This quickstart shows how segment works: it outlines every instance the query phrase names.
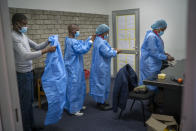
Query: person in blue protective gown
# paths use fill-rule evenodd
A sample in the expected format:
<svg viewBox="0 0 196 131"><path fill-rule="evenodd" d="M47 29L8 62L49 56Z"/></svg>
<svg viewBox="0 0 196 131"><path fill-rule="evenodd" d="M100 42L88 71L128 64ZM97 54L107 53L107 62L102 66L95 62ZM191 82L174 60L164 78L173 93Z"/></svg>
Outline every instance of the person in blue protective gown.
<svg viewBox="0 0 196 131"><path fill-rule="evenodd" d="M87 53L90 49L94 40L95 36L90 37L85 41L81 40L77 40L77 38L80 34L78 25L72 24L73 25L69 25L68 28L69 36L65 38L65 46L64 57L65 69L68 75L68 82L66 92L66 96L65 109L71 114L73 114L77 116L81 116L84 114L83 113L79 111L86 108L83 105L85 97L86 91L86 87L84 70L83 63L83 54Z"/></svg>
<svg viewBox="0 0 196 131"><path fill-rule="evenodd" d="M161 37L164 33L167 27L167 22L166 24L165 20L158 20L153 24L151 26L152 30L147 31L146 35L145 36L144 41L141 48L140 67L140 78L139 85L143 85L143 80L150 79L150 78L153 79L153 77L158 75L160 72L160 71L162 64L162 60L174 61L173 60L175 59L169 54L164 52L164 43ZM157 91L157 87L153 86L147 86L149 90Z"/></svg>
<svg viewBox="0 0 196 131"><path fill-rule="evenodd" d="M109 28L107 25L103 24L100 24L96 29L96 37L94 43L92 55L92 60L90 74L90 94L97 103L98 108L102 110L108 110L110 109L109 104L106 103L106 101L109 95L110 91L111 73L110 75L111 58L116 56L120 51L121 50L111 48L111 47L107 41L106 39L108 38Z"/></svg>

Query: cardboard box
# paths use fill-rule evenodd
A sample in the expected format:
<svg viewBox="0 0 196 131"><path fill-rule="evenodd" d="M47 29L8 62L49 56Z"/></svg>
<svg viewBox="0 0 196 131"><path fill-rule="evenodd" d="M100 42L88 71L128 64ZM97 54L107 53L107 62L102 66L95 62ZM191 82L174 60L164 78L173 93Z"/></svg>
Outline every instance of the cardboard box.
<svg viewBox="0 0 196 131"><path fill-rule="evenodd" d="M146 121L147 126L148 124L147 131L178 131L178 125L176 121L173 116L164 115L156 114L152 114L150 118Z"/></svg>

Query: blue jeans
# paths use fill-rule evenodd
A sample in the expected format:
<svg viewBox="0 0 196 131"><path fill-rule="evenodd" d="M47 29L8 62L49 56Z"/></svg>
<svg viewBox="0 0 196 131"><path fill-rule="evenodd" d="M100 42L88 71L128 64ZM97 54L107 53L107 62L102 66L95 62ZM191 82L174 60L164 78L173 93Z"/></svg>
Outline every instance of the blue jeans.
<svg viewBox="0 0 196 131"><path fill-rule="evenodd" d="M17 71L18 92L19 90L20 105L21 109L22 119L24 131L30 131L32 130L33 120L33 110L32 106L33 98L33 72L22 73L18 73Z"/></svg>

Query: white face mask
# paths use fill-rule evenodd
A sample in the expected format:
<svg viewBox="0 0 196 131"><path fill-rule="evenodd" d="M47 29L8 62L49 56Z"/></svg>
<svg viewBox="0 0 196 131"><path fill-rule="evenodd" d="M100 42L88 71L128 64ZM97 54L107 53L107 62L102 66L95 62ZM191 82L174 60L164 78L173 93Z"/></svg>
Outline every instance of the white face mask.
<svg viewBox="0 0 196 131"><path fill-rule="evenodd" d="M162 36L164 33L164 31L161 31L157 34L160 36Z"/></svg>
<svg viewBox="0 0 196 131"><path fill-rule="evenodd" d="M106 39L110 36L108 34L104 36L104 39Z"/></svg>
<svg viewBox="0 0 196 131"><path fill-rule="evenodd" d="M76 39L80 34L80 31L76 31L75 36Z"/></svg>

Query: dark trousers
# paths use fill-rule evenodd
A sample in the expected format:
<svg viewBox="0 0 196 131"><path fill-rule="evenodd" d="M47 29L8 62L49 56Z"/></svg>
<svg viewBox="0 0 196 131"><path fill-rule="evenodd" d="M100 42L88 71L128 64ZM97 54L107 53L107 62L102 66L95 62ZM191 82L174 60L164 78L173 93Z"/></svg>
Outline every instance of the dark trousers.
<svg viewBox="0 0 196 131"><path fill-rule="evenodd" d="M23 125L24 131L30 131L32 130L33 120L33 110L32 106L33 98L34 94L33 96L33 74L32 72L22 73L18 73L17 71L18 92L19 90L20 103L22 118Z"/></svg>

